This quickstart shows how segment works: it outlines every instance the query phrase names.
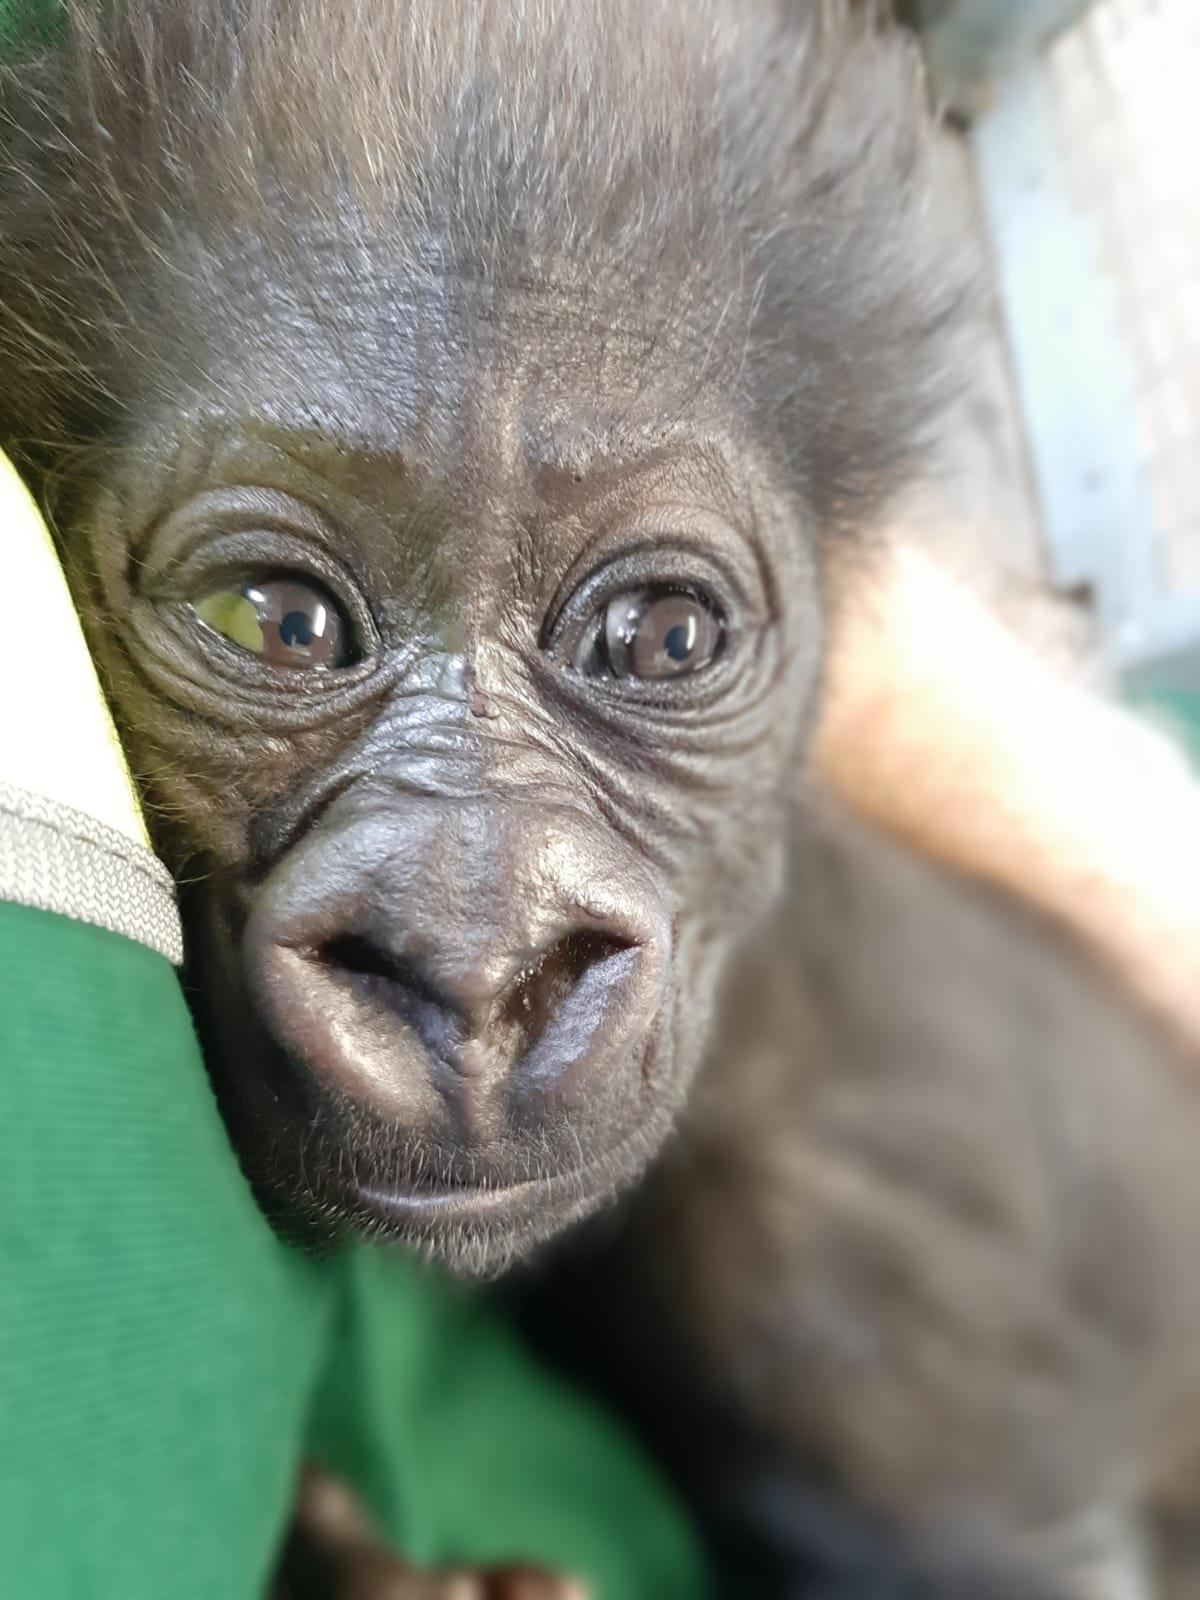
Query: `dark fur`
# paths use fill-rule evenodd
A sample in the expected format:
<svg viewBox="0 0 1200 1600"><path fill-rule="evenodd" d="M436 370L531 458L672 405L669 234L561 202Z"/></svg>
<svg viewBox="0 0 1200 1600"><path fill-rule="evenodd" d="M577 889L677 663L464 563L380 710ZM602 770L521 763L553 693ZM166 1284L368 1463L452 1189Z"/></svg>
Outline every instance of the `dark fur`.
<svg viewBox="0 0 1200 1600"><path fill-rule="evenodd" d="M821 527L868 520L908 466L945 370L937 333L959 300L929 208L921 86L913 55L838 4L735 0L538 0L440 8L436 28L404 0L381 0L348 19L322 0L176 0L110 6L104 26L83 5L74 49L20 64L4 85L0 356L15 375L3 423L10 445L59 465L63 449L128 441L154 404L220 403L231 352L206 338L213 318L255 311L254 267L268 271L283 316L337 319L314 292L313 243L418 294L439 280L481 283L487 292L462 335L470 343L519 313L523 290L549 287L563 307L634 343L638 363L679 360L705 395L755 420L812 502Z"/></svg>
<svg viewBox="0 0 1200 1600"><path fill-rule="evenodd" d="M1200 1097L1190 1071L1058 936L1025 912L952 882L821 808L794 838L791 897L733 974L720 1042L690 1102L681 1136L624 1211L591 1225L587 1250L576 1239L529 1309L530 1327L578 1372L601 1373L694 1493L733 1570L751 1574L731 1593L892 1600L1037 1600L1163 1592L1144 1514L1195 1432L1200 1291L1188 1261L1200 1194L1195 1159ZM1148 1591L1110 1587L1123 1559L1153 1575ZM1172 1577L1196 1574L1184 1551Z"/></svg>

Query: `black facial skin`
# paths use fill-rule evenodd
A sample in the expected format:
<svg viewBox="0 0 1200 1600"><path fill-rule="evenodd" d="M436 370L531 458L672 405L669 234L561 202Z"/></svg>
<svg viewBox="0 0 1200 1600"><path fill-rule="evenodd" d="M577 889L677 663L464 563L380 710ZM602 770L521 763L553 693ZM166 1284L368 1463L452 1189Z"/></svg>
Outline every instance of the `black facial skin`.
<svg viewBox="0 0 1200 1600"><path fill-rule="evenodd" d="M430 491L414 445L399 472L360 471L354 455L323 459L287 437L260 446L253 490L243 485L242 447L214 447L194 496L190 484L146 544L126 647L162 702L205 720L206 760L230 768L247 763L248 721L257 725L252 766L278 774L279 800L245 820L245 867L208 876L187 892L193 983L228 1114L252 1172L293 1210L333 1208L362 1227L395 1233L471 1270L489 1270L587 1210L639 1171L663 1137L695 1067L722 948L752 917L779 872L779 794L793 754L754 735L810 693L820 635L812 568L752 482L735 485L715 446L689 439L655 448L645 465L576 473L491 459L488 496L508 481L530 549L518 568L506 538L514 512L445 493L445 540L415 580L396 526L420 517ZM318 577L357 628L362 657L341 670L267 666L198 621L187 600L243 573L283 567ZM574 668L577 643L612 597L648 584L681 583L710 596L722 619L720 655L691 678L623 680ZM715 724L728 742L697 785L691 775ZM731 828L727 813L741 782L760 792ZM748 859L757 890L738 887ZM336 527L340 572L329 568Z"/></svg>
<svg viewBox="0 0 1200 1600"><path fill-rule="evenodd" d="M1195 1113L1168 1052L1047 936L811 811L802 775L831 606L876 598L841 588L920 454L960 293L926 202L922 92L910 49L859 6L803 0L449 0L437 9L381 0L347 13L329 0L130 0L81 9L71 39L0 80L0 432L49 512L163 852L184 893L190 993L230 1132L264 1202L280 1222L396 1237L468 1273L496 1273L631 1188L566 1245L574 1286L552 1262L532 1322L610 1373L721 1538L756 1574L730 1594L868 1600L1105 1600L1124 1595L1157 1419L1192 1404ZM296 656L313 594L338 618L326 652ZM696 671L669 672L667 634L692 619ZM1111 1239L1131 1265L1108 1279Z"/></svg>

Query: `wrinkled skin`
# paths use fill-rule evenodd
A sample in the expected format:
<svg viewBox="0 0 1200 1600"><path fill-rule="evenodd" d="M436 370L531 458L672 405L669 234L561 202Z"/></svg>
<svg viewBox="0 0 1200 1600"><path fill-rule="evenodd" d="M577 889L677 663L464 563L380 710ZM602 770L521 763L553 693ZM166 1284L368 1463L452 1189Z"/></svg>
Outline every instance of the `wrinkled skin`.
<svg viewBox="0 0 1200 1600"><path fill-rule="evenodd" d="M266 1208L288 1228L375 1232L471 1273L497 1274L624 1194L623 1202L516 1281L538 1335L632 1406L694 1497L719 1547L755 1568L753 1594L1116 1600L1143 1592L1130 1481L1146 1464L1133 1441L1182 1393L1194 1308L1179 1289L1195 1207L1185 1170L1196 1116L1165 1047L1056 941L996 902L975 899L813 807L804 767L831 620L879 598L860 550L916 462L957 291L922 204L918 85L905 47L838 8L709 1L446 8L435 33L403 0L379 0L348 35L322 0L246 4L233 28L222 0L119 5L104 44L4 83L0 349L12 378L0 424L47 506L164 853L182 884L191 997L231 1135ZM607 669L637 652L607 618L619 596L684 593L720 637L693 673L666 678L586 668L598 615ZM325 663L266 659L239 605L283 576L333 609L351 649ZM1090 1220L1098 1191L1141 1268L1100 1292ZM1103 1137L1054 1141L1058 1116L1098 1119ZM1130 1098L1147 1138L1118 1139ZM1168 1129L1160 1171L1138 1159Z"/></svg>
<svg viewBox="0 0 1200 1600"><path fill-rule="evenodd" d="M189 981L222 1103L244 1162L272 1215L385 1233L469 1272L494 1273L631 1183L663 1143L702 1060L722 971L779 891L803 739L815 708L824 614L822 541L865 522L899 474L941 358L932 330L952 302L914 230L881 289L852 272L921 198L912 59L898 43L832 14L781 24L716 0L709 20L664 6L642 62L628 53L619 7L545 7L542 34L504 6L477 36L469 7L446 32L406 45L410 11L331 44L327 72L365 73L372 48L397 50L379 111L415 128L381 169L367 107L322 84L289 114L290 85L324 59L320 5L294 40L275 32L271 5L222 52L219 0L111 25L120 72L85 57L71 103L92 108L66 144L34 103L28 160L63 164L22 189L19 136L10 157L11 264L49 254L59 295L100 294L103 304L76 321L76 387L42 400L34 367L9 433L35 435L59 408L97 406L105 449L73 455L90 418L62 415L74 444L28 446L64 528L67 564L185 905ZM270 659L201 617L206 602L282 576L295 603L306 584L337 614L345 660ZM635 596L689 595L712 649L678 677L611 668L634 644L603 634L601 671L580 667L598 615ZM798 299L786 247L787 228L811 235L823 272ZM856 113L856 75L900 130L868 144ZM41 209L55 178L85 194L69 221ZM591 86L566 114L554 107L572 57ZM775 51L782 66L778 114L764 120L757 102ZM86 197L89 181L121 190L110 227ZM780 169L761 191L745 177L761 148ZM681 134L653 108L662 93L679 96ZM272 153L249 174L240 165L252 136ZM513 74L513 100L488 86L495 69ZM684 165L704 156L706 192Z"/></svg>
<svg viewBox="0 0 1200 1600"><path fill-rule="evenodd" d="M794 508L745 444L692 424L650 441L631 417L598 462L570 429L583 399L570 374L595 369L599 352L570 330L538 355L559 377L534 383L514 344L493 358L510 376L504 390L464 403L438 365L416 371L402 350L376 358L376 380L416 422L402 437L374 429L367 396L322 421L321 436L255 422L268 398L238 393L246 422L189 457L174 435L140 451L128 482L100 495L88 531L108 610L129 622L102 646L111 671L140 679L132 715L152 717L162 765L205 837L185 876L191 982L225 1105L248 1166L275 1207L338 1215L424 1247L458 1268L492 1271L589 1210L640 1171L667 1131L699 1063L721 965L779 883L783 809L817 666L821 622L813 560L793 538ZM624 586L702 575L729 617L727 646L707 675L666 687L596 683L573 673L552 637L587 618L576 586ZM220 583L232 560L252 571L313 570L374 639L366 660L337 674L266 668L195 620L187 601ZM314 338L298 365L321 392L335 387L328 355ZM410 528L435 524L414 551Z"/></svg>

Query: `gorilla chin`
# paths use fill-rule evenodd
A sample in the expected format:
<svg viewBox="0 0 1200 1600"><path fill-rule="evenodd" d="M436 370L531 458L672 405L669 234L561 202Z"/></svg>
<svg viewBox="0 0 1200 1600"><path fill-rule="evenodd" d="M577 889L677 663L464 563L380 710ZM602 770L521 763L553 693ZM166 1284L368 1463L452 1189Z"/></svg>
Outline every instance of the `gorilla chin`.
<svg viewBox="0 0 1200 1600"><path fill-rule="evenodd" d="M452 1170L428 1172L423 1182L412 1183L407 1177L412 1162L397 1148L398 1175L386 1184L358 1181L334 1202L338 1211L360 1234L399 1244L466 1277L494 1277L572 1225L593 1213L639 1176L670 1128L670 1117L664 1114L657 1125L640 1127L631 1136L576 1168L508 1180L485 1177L460 1183ZM350 1148L360 1150L361 1130Z"/></svg>
<svg viewBox="0 0 1200 1600"><path fill-rule="evenodd" d="M616 1135L610 1144L578 1148L562 1127L534 1130L525 1140L475 1152L451 1148L325 1086L318 1071L265 1040L250 1056L227 1043L213 1054L217 1092L244 1169L265 1212L280 1231L311 1248L334 1243L352 1233L402 1246L465 1277L493 1277L604 1205L640 1176L671 1130L675 1107L664 1099L632 1129ZM574 1164L555 1166L554 1153L566 1147L575 1151ZM201 1030L209 1035L214 1019L201 1018Z"/></svg>

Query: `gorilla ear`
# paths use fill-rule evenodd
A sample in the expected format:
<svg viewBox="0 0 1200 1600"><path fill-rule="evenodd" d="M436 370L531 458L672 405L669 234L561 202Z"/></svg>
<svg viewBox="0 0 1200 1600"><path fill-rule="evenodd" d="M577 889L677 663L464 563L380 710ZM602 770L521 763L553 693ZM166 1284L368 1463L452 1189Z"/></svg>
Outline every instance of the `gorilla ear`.
<svg viewBox="0 0 1200 1600"><path fill-rule="evenodd" d="M1115 977L1182 1035L1189 1048L1200 1050L1200 789L1181 755L1166 739L1117 708L1063 680L995 620L972 595L911 548L893 546L841 574L830 643L826 697L813 753L818 781L862 819L932 861L1001 889L1041 911L1093 950Z"/></svg>

